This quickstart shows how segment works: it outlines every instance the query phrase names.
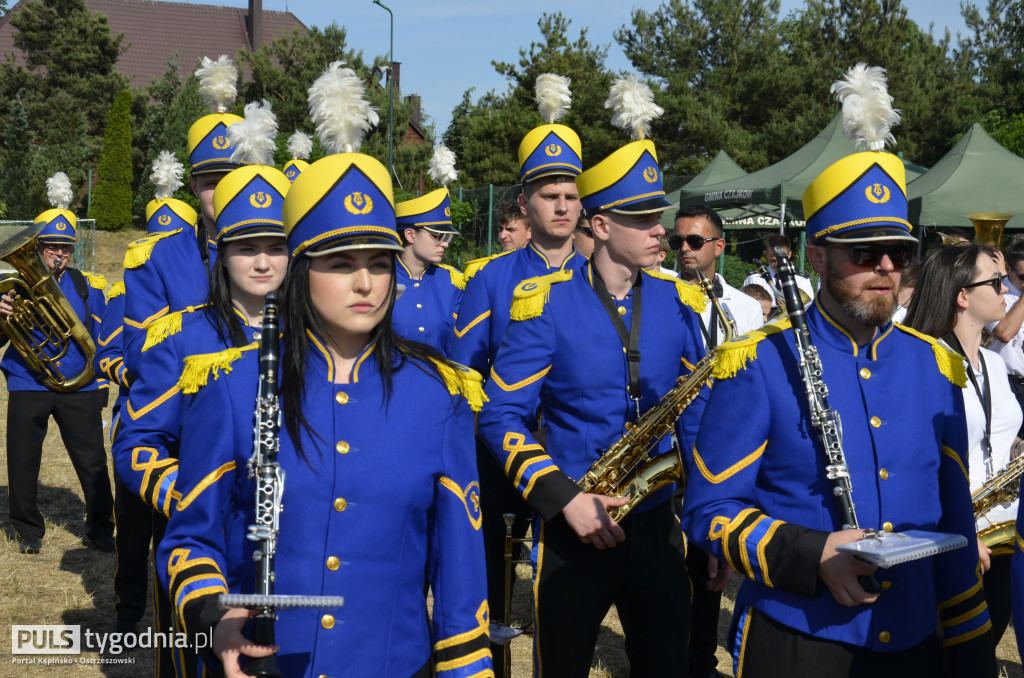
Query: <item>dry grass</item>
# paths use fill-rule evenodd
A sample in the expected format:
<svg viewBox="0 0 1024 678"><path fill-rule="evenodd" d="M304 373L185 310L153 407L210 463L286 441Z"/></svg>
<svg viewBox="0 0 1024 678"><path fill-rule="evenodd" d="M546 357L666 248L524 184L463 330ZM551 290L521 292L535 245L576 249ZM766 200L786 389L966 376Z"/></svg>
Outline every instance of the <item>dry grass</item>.
<svg viewBox="0 0 1024 678"><path fill-rule="evenodd" d="M21 555L9 527L7 499L6 446L0 447L0 522L4 527L6 539L0 541L0 676L59 675L106 676L116 678L152 675L152 658L148 650L137 650L130 654L136 663L125 666L104 665L42 666L18 666L10 664L11 640L7 630L13 624L78 624L97 632L111 631L114 625L112 584L114 556L83 547L81 539L84 534L84 507L81 490L55 426L51 425L44 447L39 496L40 507L48 523L41 554ZM592 665L591 677L616 678L628 676L628 666L622 648L622 631L613 608L606 619ZM121 235L97 233L97 268L111 283L122 279L120 266L127 243L142 235L137 232ZM1024 678L1011 629L1000 644L1001 675L1010 678ZM529 568L521 565L513 608L514 623L522 624L529 617ZM512 642L513 676L531 676L531 639L523 635ZM724 599L719 637L725 639L732 612L731 595ZM731 664L723 648L718 648L722 674L731 675ZM6 417L7 391L0 385L0 416ZM95 653L82 656L96 658Z"/></svg>

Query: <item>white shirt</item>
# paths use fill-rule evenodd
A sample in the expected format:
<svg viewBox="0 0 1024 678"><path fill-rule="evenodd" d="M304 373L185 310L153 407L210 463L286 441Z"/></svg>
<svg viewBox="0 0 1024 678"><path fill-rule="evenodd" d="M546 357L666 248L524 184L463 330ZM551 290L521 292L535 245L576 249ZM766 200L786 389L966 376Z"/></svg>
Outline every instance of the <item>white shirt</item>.
<svg viewBox="0 0 1024 678"><path fill-rule="evenodd" d="M1008 373L1020 377L1024 377L1024 323L1009 343L1003 343L993 338L990 348L999 354L1005 363ZM1021 299L1021 292L1008 279L1004 280L1009 292L1003 296L1008 310ZM987 326L990 330L999 323L991 323Z"/></svg>
<svg viewBox="0 0 1024 678"><path fill-rule="evenodd" d="M1014 440L1024 417L1017 401L1010 389L1004 362L1000 356L989 349L981 348L980 355L984 361L991 384L992 410L991 437L991 450L984 444L985 414L981 399L970 379L963 389L968 435L968 472L972 494L984 484L991 476L999 473L1009 462ZM978 531L990 525L1016 519L1018 501L997 505L976 523ZM985 394L985 378L980 370L974 370L965 360L965 369L973 371L981 393Z"/></svg>
<svg viewBox="0 0 1024 678"><path fill-rule="evenodd" d="M758 285L764 289L771 295L773 302L773 306L775 306L775 293L764 279L756 271L748 274L743 282L743 286L754 284ZM796 273L796 280L799 289L807 294L809 300L813 300L815 295L809 278L802 274ZM772 271L772 276L773 284L781 288L776 271Z"/></svg>
<svg viewBox="0 0 1024 678"><path fill-rule="evenodd" d="M760 302L746 294L729 285L721 275L716 273L716 279L721 285L723 290L720 300L723 307L732 317L735 323L737 336L745 334L763 325L763 315ZM710 334L712 330L709 326L712 314L713 306L709 303L704 312L700 314L704 326ZM719 344L723 338L722 327L716 322L715 332ZM708 341L704 339L705 349Z"/></svg>

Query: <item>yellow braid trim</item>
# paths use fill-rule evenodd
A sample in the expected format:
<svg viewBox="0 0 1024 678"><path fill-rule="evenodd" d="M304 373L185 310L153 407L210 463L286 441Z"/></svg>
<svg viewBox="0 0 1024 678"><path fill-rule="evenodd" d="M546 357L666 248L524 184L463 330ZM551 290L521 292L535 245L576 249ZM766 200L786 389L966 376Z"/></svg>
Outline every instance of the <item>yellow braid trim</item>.
<svg viewBox="0 0 1024 678"><path fill-rule="evenodd" d="M482 383L482 376L474 370L460 364L441 360L431 359L443 380L450 394L455 395L461 394L474 412L479 412L484 404L488 399L485 394Z"/></svg>
<svg viewBox="0 0 1024 678"><path fill-rule="evenodd" d="M149 260L152 251L156 243L162 239L181 232L182 229L150 235L130 244L126 252L123 264L124 268L129 269L136 269Z"/></svg>
<svg viewBox="0 0 1024 678"><path fill-rule="evenodd" d="M964 363L964 357L952 350L938 339L920 332L912 328L898 323L893 323L896 328L927 343L931 344L939 371L953 384L961 388L967 384L967 375Z"/></svg>
<svg viewBox="0 0 1024 678"><path fill-rule="evenodd" d="M219 371L223 370L225 374L232 372L232 363L240 359L245 351L259 349L259 344L255 342L247 346L240 348L232 347L218 353L202 354L186 357L184 361L184 368L177 384L183 394L193 394L207 384L211 373L216 381L219 377Z"/></svg>
<svg viewBox="0 0 1024 678"><path fill-rule="evenodd" d="M125 294L125 286L123 281L120 281L113 284L110 290L107 292L106 299L108 302L112 299L116 297L121 296Z"/></svg>
<svg viewBox="0 0 1024 678"><path fill-rule="evenodd" d="M444 264L438 264L441 268L449 272L452 285L461 290L465 289L467 279L466 275L454 267Z"/></svg>
<svg viewBox="0 0 1024 678"><path fill-rule="evenodd" d="M464 274L467 281L471 278L488 263L499 257L510 254L516 250L512 250L508 252L504 252L486 257L470 261L465 266L465 270Z"/></svg>
<svg viewBox="0 0 1024 678"><path fill-rule="evenodd" d="M543 312L544 307L550 298L550 289L552 284L572 280L572 270L562 270L553 273L524 280L515 289L510 311L511 319L517 321L539 317Z"/></svg>
<svg viewBox="0 0 1024 678"><path fill-rule="evenodd" d="M103 275L94 273L82 272L88 282L89 285L95 289L101 290L105 290L108 283Z"/></svg>
<svg viewBox="0 0 1024 678"><path fill-rule="evenodd" d="M770 335L785 331L791 328L791 322L787 317L770 323L737 338L732 341L719 345L716 350L715 364L711 375L716 380L730 378L742 369L746 369L747 364L757 358L757 344Z"/></svg>
<svg viewBox="0 0 1024 678"><path fill-rule="evenodd" d="M205 307L205 304L200 306L190 306L180 311L168 314L150 323L146 328L146 338L141 351L144 352L154 346L159 344L168 337L180 332L182 327L182 321L183 315Z"/></svg>
<svg viewBox="0 0 1024 678"><path fill-rule="evenodd" d="M707 308L707 299L702 289L697 285L692 284L677 277L658 271L643 269L646 274L653 278L669 281L675 284L679 298L682 303L698 313L702 313Z"/></svg>

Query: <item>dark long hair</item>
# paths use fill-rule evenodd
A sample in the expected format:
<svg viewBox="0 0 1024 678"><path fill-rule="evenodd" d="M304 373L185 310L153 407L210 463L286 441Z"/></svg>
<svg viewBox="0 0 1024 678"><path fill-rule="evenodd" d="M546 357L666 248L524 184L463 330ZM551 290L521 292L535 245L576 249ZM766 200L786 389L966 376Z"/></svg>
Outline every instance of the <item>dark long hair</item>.
<svg viewBox="0 0 1024 678"><path fill-rule="evenodd" d="M310 256L301 256L291 261L281 289L284 345L281 370L282 377L281 394L285 427L300 457L309 464L301 443L301 434L303 429L313 437L323 439L311 427L301 411L306 386L305 381L306 360L309 347L307 330L320 337L326 336L326 328L313 305L309 288ZM378 365L382 383L382 401L386 407L390 399L394 373L409 359L426 372L441 381L440 375L429 360L445 360L444 356L431 346L402 338L393 329L392 318L397 292L397 277L395 273L395 255L391 255L392 270L387 310L381 322L370 332L370 341L373 345L373 356Z"/></svg>
<svg viewBox="0 0 1024 678"><path fill-rule="evenodd" d="M920 266L917 281L908 308L904 324L926 334L939 338L946 338L952 333L957 317L957 297L964 286L970 283L977 273L977 263L980 256L987 255L988 251L976 244L969 244L965 246L943 246L933 249Z"/></svg>
<svg viewBox="0 0 1024 678"><path fill-rule="evenodd" d="M217 332L219 339L227 345L237 347L245 346L247 342L243 324L236 312L232 302L225 254L228 247L223 247L210 272L210 278L209 291L205 313L208 320Z"/></svg>

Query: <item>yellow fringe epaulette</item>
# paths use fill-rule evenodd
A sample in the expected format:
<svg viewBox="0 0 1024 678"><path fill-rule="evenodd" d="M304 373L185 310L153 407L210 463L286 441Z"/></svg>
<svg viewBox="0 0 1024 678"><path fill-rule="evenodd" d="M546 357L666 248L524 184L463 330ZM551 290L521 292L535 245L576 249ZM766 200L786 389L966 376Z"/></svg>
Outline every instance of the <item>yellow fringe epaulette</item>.
<svg viewBox="0 0 1024 678"><path fill-rule="evenodd" d="M449 361L431 359L443 380L450 394L455 395L461 394L474 412L478 412L482 409L483 403L488 400L484 392L481 375L476 371L460 364Z"/></svg>
<svg viewBox="0 0 1024 678"><path fill-rule="evenodd" d="M105 290L107 286L107 281L103 275L94 273L82 272L89 285L95 289L101 290Z"/></svg>
<svg viewBox="0 0 1024 678"><path fill-rule="evenodd" d="M939 370L950 382L958 387L963 388L967 382L967 375L964 363L964 357L952 350L939 340L907 326L897 323L893 323L896 328L911 336L915 337L930 344Z"/></svg>
<svg viewBox="0 0 1024 678"><path fill-rule="evenodd" d="M156 243L162 239L181 232L182 228L177 230L161 233L153 234L133 242L128 246L123 263L124 268L129 269L133 269L137 268L149 260L152 251Z"/></svg>
<svg viewBox="0 0 1024 678"><path fill-rule="evenodd" d="M544 307L550 298L550 289L552 284L572 280L572 270L562 270L553 273L524 280L515 288L510 311L511 319L517 321L539 317L543 312Z"/></svg>
<svg viewBox="0 0 1024 678"><path fill-rule="evenodd" d="M232 347L216 353L202 354L186 357L184 361L184 368L177 384L183 394L193 394L207 384L211 373L216 381L219 377L219 373L222 369L225 374L232 372L232 364L241 358L244 352L259 349L259 343L255 342L247 346L240 348Z"/></svg>
<svg viewBox="0 0 1024 678"><path fill-rule="evenodd" d="M772 322L726 343L719 345L716 350L715 364L712 373L712 377L717 380L733 377L740 369L746 369L746 365L757 358L757 344L770 335L791 329L791 322L787 317Z"/></svg>
<svg viewBox="0 0 1024 678"><path fill-rule="evenodd" d="M466 285L467 277L464 273L453 267L442 263L437 266L447 271L450 276L452 285L461 290L464 290Z"/></svg>
<svg viewBox="0 0 1024 678"><path fill-rule="evenodd" d="M116 297L121 296L125 294L125 286L123 281L120 281L113 284L111 288L107 293L106 298L107 302Z"/></svg>
<svg viewBox="0 0 1024 678"><path fill-rule="evenodd" d="M516 251L515 249L510 251L500 253L468 262L465 266L464 276L467 281L475 275L490 262L499 257L505 256Z"/></svg>
<svg viewBox="0 0 1024 678"><path fill-rule="evenodd" d="M157 319L150 323L146 328L146 338L141 350L143 352L154 346L159 344L168 337L180 332L182 327L182 321L183 315L205 307L205 304L198 306L190 306L180 311L168 314Z"/></svg>
<svg viewBox="0 0 1024 678"><path fill-rule="evenodd" d="M676 285L677 293L679 298L682 303L698 313L702 313L706 309L708 301L702 289L697 285L692 284L677 277L658 271L643 269L645 273L651 277L672 282Z"/></svg>

